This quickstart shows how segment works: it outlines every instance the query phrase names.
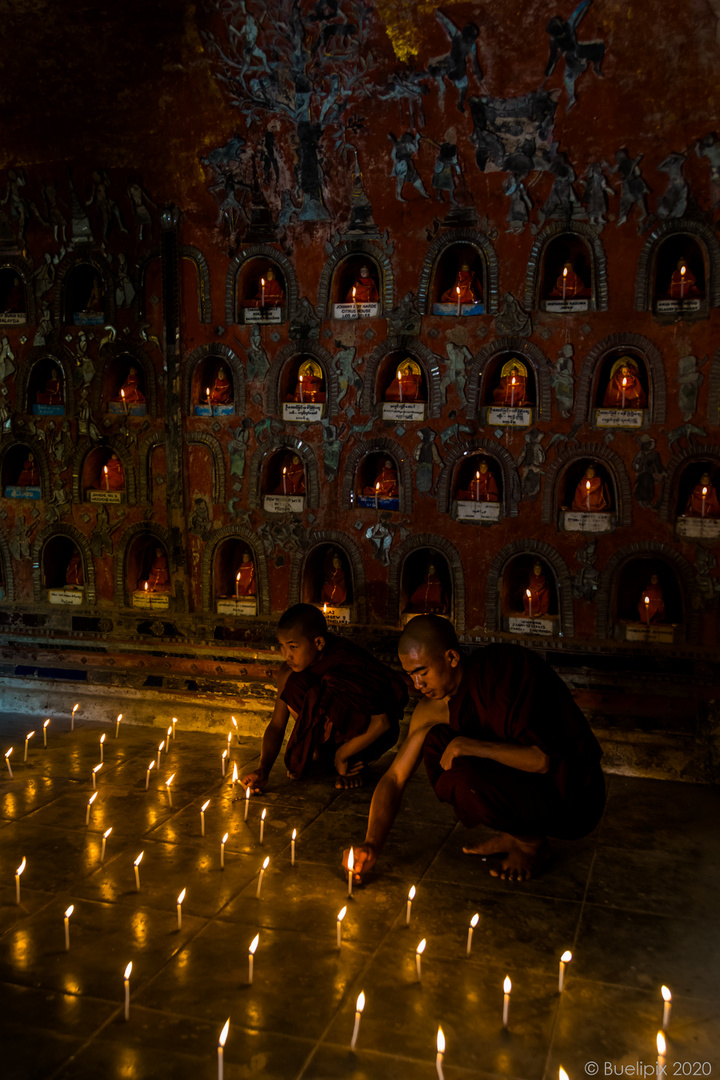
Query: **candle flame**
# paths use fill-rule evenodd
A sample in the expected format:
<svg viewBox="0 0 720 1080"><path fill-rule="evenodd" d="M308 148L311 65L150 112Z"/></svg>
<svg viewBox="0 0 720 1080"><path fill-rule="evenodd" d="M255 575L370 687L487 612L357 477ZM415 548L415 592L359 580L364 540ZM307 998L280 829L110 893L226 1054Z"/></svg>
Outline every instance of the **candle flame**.
<svg viewBox="0 0 720 1080"><path fill-rule="evenodd" d="M408 900L411 901L413 900L416 894L416 890L415 886L412 886L409 891L408 896Z"/></svg>
<svg viewBox="0 0 720 1080"><path fill-rule="evenodd" d="M380 482L378 481L375 486L376 488L376 492L379 492L380 488Z"/></svg>
<svg viewBox="0 0 720 1080"><path fill-rule="evenodd" d="M283 468L283 475L285 475L287 471L287 467L285 465Z"/></svg>
<svg viewBox="0 0 720 1080"><path fill-rule="evenodd" d="M207 808L209 804L210 800L208 799L203 805L201 808L201 812L204 813Z"/></svg>
<svg viewBox="0 0 720 1080"><path fill-rule="evenodd" d="M476 480L478 480L478 482L480 478L480 474L479 470L477 471L476 472Z"/></svg>
<svg viewBox="0 0 720 1080"><path fill-rule="evenodd" d="M558 1075L560 1080L570 1080L567 1073L562 1066L560 1066Z"/></svg>
<svg viewBox="0 0 720 1080"><path fill-rule="evenodd" d="M513 385L513 387L516 383L516 377L513 375L511 379L511 385Z"/></svg>
<svg viewBox="0 0 720 1080"><path fill-rule="evenodd" d="M43 725L44 728L46 728L50 722L50 718L49 718L47 719L46 719Z"/></svg>
<svg viewBox="0 0 720 1080"><path fill-rule="evenodd" d="M562 272L562 276L567 279L568 271L567 267L564 267Z"/></svg>
<svg viewBox="0 0 720 1080"><path fill-rule="evenodd" d="M246 788L245 798L249 800L251 793L251 789L249 785Z"/></svg>
<svg viewBox="0 0 720 1080"><path fill-rule="evenodd" d="M26 857L24 857L20 865L16 871L16 877L22 874L26 866Z"/></svg>
<svg viewBox="0 0 720 1080"><path fill-rule="evenodd" d="M264 861L262 865L262 870L266 870L269 864L269 856L267 856Z"/></svg>
<svg viewBox="0 0 720 1080"><path fill-rule="evenodd" d="M79 707L79 703L76 703L72 711L73 715Z"/></svg>
<svg viewBox="0 0 720 1080"><path fill-rule="evenodd" d="M264 277L261 277L261 285L263 288L265 284L265 280Z"/></svg>
<svg viewBox="0 0 720 1080"><path fill-rule="evenodd" d="M104 472L107 476L108 470L108 468L106 464L104 467Z"/></svg>
<svg viewBox="0 0 720 1080"><path fill-rule="evenodd" d="M261 816L261 820L263 820L264 821L266 817L266 809L263 809Z"/></svg>
<svg viewBox="0 0 720 1080"><path fill-rule="evenodd" d="M232 783L235 784L238 780L238 776L237 763L235 762L234 764L232 778Z"/></svg>
<svg viewBox="0 0 720 1080"><path fill-rule="evenodd" d="M304 377L301 373L299 376L299 381L302 383Z"/></svg>
<svg viewBox="0 0 720 1080"><path fill-rule="evenodd" d="M121 388L121 395L124 400L125 394L124 389Z"/></svg>
<svg viewBox="0 0 720 1080"><path fill-rule="evenodd" d="M228 837L228 833L226 832L223 837L221 843L223 846L227 841Z"/></svg>
<svg viewBox="0 0 720 1080"><path fill-rule="evenodd" d="M361 991L357 999L356 1006L356 1012L362 1013L364 1009L365 1005L365 996L363 991Z"/></svg>
<svg viewBox="0 0 720 1080"><path fill-rule="evenodd" d="M622 385L625 386L627 385L627 377L623 377L622 381Z"/></svg>
<svg viewBox="0 0 720 1080"><path fill-rule="evenodd" d="M327 612L327 605L326 601L323 605L323 613L326 614Z"/></svg>
<svg viewBox="0 0 720 1080"><path fill-rule="evenodd" d="M106 736L104 733L100 738L100 742L101 744L104 743Z"/></svg>
<svg viewBox="0 0 720 1080"><path fill-rule="evenodd" d="M439 1025L437 1035L437 1050L438 1054L444 1054L445 1050L445 1037L441 1026Z"/></svg>
<svg viewBox="0 0 720 1080"><path fill-rule="evenodd" d="M103 763L102 762L100 763L94 767L93 772L96 773L103 767Z"/></svg>
<svg viewBox="0 0 720 1080"><path fill-rule="evenodd" d="M227 749L225 749L222 754L222 758L228 757L227 756L228 752Z"/></svg>
<svg viewBox="0 0 720 1080"><path fill-rule="evenodd" d="M644 603L647 605L649 605L650 601L649 595L648 597L647 594L644 598Z"/></svg>
<svg viewBox="0 0 720 1080"><path fill-rule="evenodd" d="M705 496L707 495L707 487L703 487L702 490L702 495Z"/></svg>
<svg viewBox="0 0 720 1080"><path fill-rule="evenodd" d="M297 835L297 830L295 829L293 829L292 836L292 840L295 840Z"/></svg>
<svg viewBox="0 0 720 1080"><path fill-rule="evenodd" d="M155 767L155 760L153 759L150 763L148 767L148 771Z"/></svg>
<svg viewBox="0 0 720 1080"><path fill-rule="evenodd" d="M134 862L134 864L137 868L141 862L143 858L144 852L143 850Z"/></svg>
<svg viewBox="0 0 720 1080"><path fill-rule="evenodd" d="M505 994L509 994L512 989L512 984L509 976L506 976L503 985L503 989Z"/></svg>
<svg viewBox="0 0 720 1080"><path fill-rule="evenodd" d="M144 589L147 593L148 589L148 581L145 581L144 585Z"/></svg>
<svg viewBox="0 0 720 1080"><path fill-rule="evenodd" d="M122 721L123 715L121 712L117 717L116 719L116 723L118 723Z"/></svg>
<svg viewBox="0 0 720 1080"><path fill-rule="evenodd" d="M426 947L426 940L427 939L423 938L418 945L416 949L416 954L421 956L424 952Z"/></svg>
<svg viewBox="0 0 720 1080"><path fill-rule="evenodd" d="M91 806L93 802L94 802L96 798L98 793L96 791L90 798L88 801L88 806Z"/></svg>
<svg viewBox="0 0 720 1080"><path fill-rule="evenodd" d="M162 751L165 745L165 740L162 740L160 744L159 743L158 751Z"/></svg>
<svg viewBox="0 0 720 1080"><path fill-rule="evenodd" d="M74 910L74 905L71 904L65 912L65 918L70 918Z"/></svg>
<svg viewBox="0 0 720 1080"><path fill-rule="evenodd" d="M683 265L680 270L681 277L682 275L683 277L686 273L686 266Z"/></svg>
<svg viewBox="0 0 720 1080"><path fill-rule="evenodd" d="M231 720L234 726L237 728L237 722L234 716L235 715L231 715Z"/></svg>
<svg viewBox="0 0 720 1080"><path fill-rule="evenodd" d="M103 835L103 839L107 839L112 832L112 827L111 827L107 829Z"/></svg>
<svg viewBox="0 0 720 1080"><path fill-rule="evenodd" d="M586 488L589 493L591 487L591 483L590 480L587 480L586 483Z"/></svg>
<svg viewBox="0 0 720 1080"><path fill-rule="evenodd" d="M356 295L356 288L354 285L352 291L353 300L354 302Z"/></svg>
<svg viewBox="0 0 720 1080"><path fill-rule="evenodd" d="M479 914L475 913L470 922L470 926L474 929L477 925L479 920Z"/></svg>
<svg viewBox="0 0 720 1080"><path fill-rule="evenodd" d="M661 988L661 993L664 1001L668 1002L672 1000L672 994L670 990L667 986L663 985Z"/></svg>
<svg viewBox="0 0 720 1080"><path fill-rule="evenodd" d="M12 746L10 749L5 752L5 757L8 758L9 758L13 751L13 750Z"/></svg>
<svg viewBox="0 0 720 1080"><path fill-rule="evenodd" d="M218 1044L220 1048L224 1047L228 1035L229 1029L230 1020L229 1017L223 1027L220 1035Z"/></svg>
<svg viewBox="0 0 720 1080"><path fill-rule="evenodd" d="M532 594L530 589L526 589L526 596L529 598L531 598Z"/></svg>
<svg viewBox="0 0 720 1080"><path fill-rule="evenodd" d="M456 287L456 292L458 296L459 297L461 293L461 290L459 286Z"/></svg>
<svg viewBox="0 0 720 1080"><path fill-rule="evenodd" d="M664 1035L662 1031L658 1031L656 1038L657 1051L660 1056L665 1055L666 1051L666 1040Z"/></svg>
<svg viewBox="0 0 720 1080"><path fill-rule="evenodd" d="M33 737L35 733L35 731L32 731L26 735L26 741Z"/></svg>
<svg viewBox="0 0 720 1080"><path fill-rule="evenodd" d="M258 946L259 942L259 934L257 934L250 944L249 949L249 954L254 955Z"/></svg>
<svg viewBox="0 0 720 1080"><path fill-rule="evenodd" d="M124 975L125 980L129 980L132 970L132 962L129 962L125 970Z"/></svg>
<svg viewBox="0 0 720 1080"><path fill-rule="evenodd" d="M566 950L562 955L560 959L564 963L569 963L572 959L572 953L570 950Z"/></svg>
<svg viewBox="0 0 720 1080"><path fill-rule="evenodd" d="M172 723L173 725L178 722L178 719L175 717L172 718Z"/></svg>
<svg viewBox="0 0 720 1080"><path fill-rule="evenodd" d="M166 782L166 787L169 787L172 783L175 774L172 774L168 780Z"/></svg>
<svg viewBox="0 0 720 1080"><path fill-rule="evenodd" d="M182 904L185 898L186 892L186 888L183 888L177 899L177 904L180 905Z"/></svg>
<svg viewBox="0 0 720 1080"><path fill-rule="evenodd" d="M342 922L347 912L347 906L343 906L343 907L340 911L337 916L337 921Z"/></svg>
<svg viewBox="0 0 720 1080"><path fill-rule="evenodd" d="M354 865L354 849L351 847L348 857L348 872L352 872Z"/></svg>

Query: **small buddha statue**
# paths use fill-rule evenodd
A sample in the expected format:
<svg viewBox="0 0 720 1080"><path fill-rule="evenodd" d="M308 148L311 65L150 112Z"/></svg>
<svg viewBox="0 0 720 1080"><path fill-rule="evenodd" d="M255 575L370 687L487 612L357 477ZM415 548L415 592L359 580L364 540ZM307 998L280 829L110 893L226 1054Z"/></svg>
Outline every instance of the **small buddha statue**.
<svg viewBox="0 0 720 1080"><path fill-rule="evenodd" d="M398 365L395 376L391 382L385 394L385 400L389 402L415 402L422 401L422 374L418 364L408 357Z"/></svg>
<svg viewBox="0 0 720 1080"><path fill-rule="evenodd" d="M39 470L35 462L34 455L28 452L28 456L25 461L16 482L18 487L35 487L39 486Z"/></svg>
<svg viewBox="0 0 720 1080"><path fill-rule="evenodd" d="M99 312L102 308L102 287L100 277L96 274L93 279L93 283L84 310L91 312Z"/></svg>
<svg viewBox="0 0 720 1080"><path fill-rule="evenodd" d="M373 496L378 500L382 499L386 500L397 499L399 494L399 487L396 469L391 459L386 459L377 474L375 484L364 488L362 493L366 496Z"/></svg>
<svg viewBox="0 0 720 1080"><path fill-rule="evenodd" d="M482 289L475 273L469 263L463 263L456 277L454 286L442 293L441 299L442 303L452 303L461 305L478 303L482 298Z"/></svg>
<svg viewBox="0 0 720 1080"><path fill-rule="evenodd" d="M458 497L459 501L490 502L499 502L499 491L495 478L484 460L479 463L468 489L458 491Z"/></svg>
<svg viewBox="0 0 720 1080"><path fill-rule="evenodd" d="M302 496L306 494L305 475L304 468L299 456L293 454L288 463L283 465L281 483L274 494L292 496Z"/></svg>
<svg viewBox="0 0 720 1080"><path fill-rule="evenodd" d="M99 483L95 486L97 490L116 491L124 491L125 487L125 482L124 467L114 452L103 467L100 477Z"/></svg>
<svg viewBox="0 0 720 1080"><path fill-rule="evenodd" d="M638 368L636 362L629 357L624 357L614 363L611 373L611 377L603 399L603 407L618 409L632 409L636 410L645 408L647 404L647 398L638 376Z"/></svg>
<svg viewBox="0 0 720 1080"><path fill-rule="evenodd" d="M699 291L696 284L696 279L688 267L687 262L683 259L679 259L677 265L671 276L668 292L669 298L682 300L699 296Z"/></svg>
<svg viewBox="0 0 720 1080"><path fill-rule="evenodd" d="M152 561L150 572L147 579L139 579L137 587L151 593L166 593L170 592L170 580L167 559L161 547L155 547L155 554Z"/></svg>
<svg viewBox="0 0 720 1080"><path fill-rule="evenodd" d="M414 613L434 613L443 614L447 612L448 608L447 598L444 591L443 586L435 565L430 563L421 584L412 592L407 610Z"/></svg>
<svg viewBox="0 0 720 1080"><path fill-rule="evenodd" d="M540 562L535 562L523 596L523 609L526 616L532 618L543 616L548 613L550 601L550 590Z"/></svg>
<svg viewBox="0 0 720 1080"><path fill-rule="evenodd" d="M665 608L662 590L659 584L658 575L655 573L651 575L650 581L643 591L638 602L638 610L640 621L648 625L655 623L663 623L665 614Z"/></svg>
<svg viewBox="0 0 720 1080"><path fill-rule="evenodd" d="M66 571L66 585L75 588L82 587L84 583L84 579L83 570L80 553L76 549L70 559Z"/></svg>
<svg viewBox="0 0 720 1080"><path fill-rule="evenodd" d="M24 311L25 306L23 288L20 279L15 275L13 278L13 283L4 300L3 309L6 313L12 313Z"/></svg>
<svg viewBox="0 0 720 1080"><path fill-rule="evenodd" d="M578 274L574 270L571 262L566 262L560 274L556 280L553 288L549 295L553 298L567 299L588 297L590 294L590 289L585 284Z"/></svg>
<svg viewBox="0 0 720 1080"><path fill-rule="evenodd" d="M207 389L208 404L213 405L223 405L232 404L233 400L232 387L224 367L219 367L216 373L213 385Z"/></svg>
<svg viewBox="0 0 720 1080"><path fill-rule="evenodd" d="M345 299L345 303L353 303L358 304L378 302L379 296L377 286L368 266L365 265L360 268L359 276L355 280Z"/></svg>
<svg viewBox="0 0 720 1080"><path fill-rule="evenodd" d="M62 386L59 370L53 367L51 376L47 381L44 390L37 392L36 398L39 405L63 405Z"/></svg>
<svg viewBox="0 0 720 1080"><path fill-rule="evenodd" d="M694 486L688 499L684 513L689 517L714 518L720 517L720 502L715 488L711 481L710 473L706 471L701 475L699 482Z"/></svg>
<svg viewBox="0 0 720 1080"><path fill-rule="evenodd" d="M308 360L300 364L295 391L290 400L300 403L324 403L326 399L322 366L314 360Z"/></svg>
<svg viewBox="0 0 720 1080"><path fill-rule="evenodd" d="M493 404L505 407L517 407L530 406L531 402L526 395L527 373L527 368L516 359L512 359L502 367L499 385L493 391Z"/></svg>
<svg viewBox="0 0 720 1080"><path fill-rule="evenodd" d="M335 551L332 556L330 568L326 572L321 593L320 602L328 604L335 607L344 604L347 598L347 587L345 574L340 555Z"/></svg>
<svg viewBox="0 0 720 1080"><path fill-rule="evenodd" d="M586 468L584 476L576 488L572 504L572 510L587 513L593 513L605 511L609 508L609 500L606 487L601 478L596 475L594 467L590 465Z"/></svg>
<svg viewBox="0 0 720 1080"><path fill-rule="evenodd" d="M145 403L145 397L140 388L138 371L136 367L131 366L127 377L122 387L118 396L113 400L117 402L128 404L140 404Z"/></svg>
<svg viewBox="0 0 720 1080"><path fill-rule="evenodd" d="M251 597L256 596L257 590L255 575L255 567L249 552L245 551L242 555L241 563L235 576L235 594L237 598L242 597Z"/></svg>
<svg viewBox="0 0 720 1080"><path fill-rule="evenodd" d="M245 307L277 307L282 305L285 299L282 287L276 277L275 269L268 267L258 283L256 297L243 302Z"/></svg>

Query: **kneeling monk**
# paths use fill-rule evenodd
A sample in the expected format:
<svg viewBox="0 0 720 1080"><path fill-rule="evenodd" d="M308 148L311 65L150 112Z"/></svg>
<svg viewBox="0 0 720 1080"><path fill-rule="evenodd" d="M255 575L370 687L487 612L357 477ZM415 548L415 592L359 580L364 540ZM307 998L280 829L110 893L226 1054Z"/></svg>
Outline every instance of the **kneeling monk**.
<svg viewBox="0 0 720 1080"><path fill-rule="evenodd" d="M272 767L280 751L290 714L296 722L286 747L285 764L291 778L300 778L314 759L323 759L333 764L337 772L336 788L360 787L363 767L396 745L400 722L408 696L405 681L357 645L330 633L323 613L312 605L298 604L287 610L278 622L277 633L284 662L278 678L278 692L272 717L263 737L259 767L241 780L257 794L265 788Z"/></svg>
<svg viewBox="0 0 720 1080"><path fill-rule="evenodd" d="M462 849L468 854L505 855L499 867L491 868L491 874L509 880L526 880L536 873L547 856L547 836L574 839L587 835L599 822L605 803L604 777L600 765L601 749L565 684L546 662L528 649L515 645L494 644L462 656L452 624L436 615L425 615L412 620L399 641L400 664L423 696L412 717L408 736L373 794L365 842L354 848L356 880L374 865L400 807L403 791L422 756L437 797L451 804L459 820L469 829L483 824L497 831L497 836Z"/></svg>

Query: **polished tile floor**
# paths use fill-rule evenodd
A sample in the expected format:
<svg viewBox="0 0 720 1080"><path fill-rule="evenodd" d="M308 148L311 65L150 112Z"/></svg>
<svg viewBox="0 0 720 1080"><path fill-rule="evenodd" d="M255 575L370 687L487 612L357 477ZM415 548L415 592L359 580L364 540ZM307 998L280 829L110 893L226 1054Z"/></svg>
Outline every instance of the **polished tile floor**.
<svg viewBox="0 0 720 1080"><path fill-rule="evenodd" d="M228 778L221 780L222 738L181 730L145 780L165 730L122 723L117 740L114 726L53 719L44 750L41 717L22 763L27 719L0 715L0 753L12 745L12 781L5 766L0 785L0 1077L4 1080L43 1078L203 1080L218 1076L217 1040L228 1016L231 1022L223 1057L225 1080L244 1078L390 1080L436 1078L436 1031L441 1024L448 1044L440 1068L446 1077L556 1078L561 1064L571 1077L650 1075L656 1059L655 1037L662 1018L661 984L672 990L666 1077L719 1076L720 1057L720 793L712 788L612 776L604 820L592 838L554 845L555 861L540 879L518 887L490 877L487 863L462 855L464 831L435 799L423 774L414 778L376 874L349 899L339 860L342 847L362 839L371 790L337 794L329 780L291 783L277 766L268 795L252 800L245 823L243 794L229 785L233 762L242 770L258 758L258 740L233 738ZM107 734L95 801L85 824L101 733ZM359 991L367 996L355 1050L349 1051ZM512 978L508 1030L502 1030L504 976ZM559 956L571 949L563 995L557 989ZM259 932L253 982L248 983L248 946ZM130 1015L124 1020L124 971L130 961ZM422 982L416 980L415 948L423 937ZM347 904L340 951L336 944L337 914ZM470 958L466 957L467 926L478 912ZM64 913L72 903L69 952L65 950ZM416 887L409 928L405 926L407 892ZM271 859L257 899L258 874L266 855ZM291 830L298 829L295 867L290 863ZM186 888L179 930L175 901ZM25 859L17 906L15 872ZM263 846L258 841L262 809L267 809ZM199 808L209 799L203 839ZM220 841L227 831L224 871L220 865ZM140 853L140 891L136 890L134 863ZM105 860L101 862L102 835L109 827ZM172 773L171 804L164 785Z"/></svg>

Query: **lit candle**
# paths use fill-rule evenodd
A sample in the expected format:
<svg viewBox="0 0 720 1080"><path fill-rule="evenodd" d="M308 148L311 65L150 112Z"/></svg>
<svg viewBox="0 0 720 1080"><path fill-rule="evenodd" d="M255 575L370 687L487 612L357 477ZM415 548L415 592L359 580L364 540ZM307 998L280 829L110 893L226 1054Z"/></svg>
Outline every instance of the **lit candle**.
<svg viewBox="0 0 720 1080"><path fill-rule="evenodd" d="M480 497L480 473L478 469L475 476L475 487L476 501L479 501Z"/></svg>
<svg viewBox="0 0 720 1080"><path fill-rule="evenodd" d="M291 840L291 866L295 866L295 845L297 833L297 829L293 829Z"/></svg>
<svg viewBox="0 0 720 1080"><path fill-rule="evenodd" d="M124 973L124 980L125 1002L124 1013L125 1021L129 1021L130 1001L130 977L132 970L132 961L127 966Z"/></svg>
<svg viewBox="0 0 720 1080"><path fill-rule="evenodd" d="M684 297L684 291L686 280L686 266L682 265L680 271L680 275L681 279L680 281L680 285L681 293L680 291L681 301Z"/></svg>
<svg viewBox="0 0 720 1080"><path fill-rule="evenodd" d="M562 955L559 962L558 987L558 992L562 993L564 986L565 972L566 966L572 959L572 954L570 950L566 950Z"/></svg>
<svg viewBox="0 0 720 1080"><path fill-rule="evenodd" d="M105 831L102 838L101 853L101 863L104 862L106 847L106 842L108 838L112 831L112 826Z"/></svg>
<svg viewBox="0 0 720 1080"><path fill-rule="evenodd" d="M263 845L264 837L264 829L267 810L263 809L261 816L259 843Z"/></svg>
<svg viewBox="0 0 720 1080"><path fill-rule="evenodd" d="M12 753L13 748L12 747L5 752L5 758L10 778L13 779L13 773L10 761L10 757Z"/></svg>
<svg viewBox="0 0 720 1080"><path fill-rule="evenodd" d="M223 837L221 841L220 860L220 865L222 870L224 870L224 863L225 845L227 841L228 837L228 833L226 832Z"/></svg>
<svg viewBox="0 0 720 1080"><path fill-rule="evenodd" d="M232 733L228 732L227 740L228 760L229 760L230 751L231 749L231 745Z"/></svg>
<svg viewBox="0 0 720 1080"><path fill-rule="evenodd" d="M103 469L106 490L109 490L109 487L108 468L106 464Z"/></svg>
<svg viewBox="0 0 720 1080"><path fill-rule="evenodd" d="M336 923L336 930L337 948L340 949L342 940L342 922L347 912L347 906L343 906L337 916Z"/></svg>
<svg viewBox="0 0 720 1080"><path fill-rule="evenodd" d="M511 407L514 407L515 388L516 384L516 378L514 374L511 379Z"/></svg>
<svg viewBox="0 0 720 1080"><path fill-rule="evenodd" d="M254 955L257 949L259 942L259 934L257 934L250 944L248 951L248 984L252 985L253 981L254 965Z"/></svg>
<svg viewBox="0 0 720 1080"><path fill-rule="evenodd" d="M354 865L354 851L351 846L348 857L348 889L347 893L348 897L352 896L353 873Z"/></svg>
<svg viewBox="0 0 720 1080"><path fill-rule="evenodd" d="M127 411L128 412L124 389L121 387L121 397L125 415L127 415Z"/></svg>
<svg viewBox="0 0 720 1080"><path fill-rule="evenodd" d="M261 306L264 307L265 303L265 281L264 277L261 277Z"/></svg>
<svg viewBox="0 0 720 1080"><path fill-rule="evenodd" d="M228 1018L221 1032L218 1043L218 1080L223 1080L223 1052L229 1029L230 1019Z"/></svg>
<svg viewBox="0 0 720 1080"><path fill-rule="evenodd" d="M145 852L141 852L134 862L134 868L136 887L136 891L140 892L140 885L139 866Z"/></svg>
<svg viewBox="0 0 720 1080"><path fill-rule="evenodd" d="M96 778L97 774L103 766L103 762L101 762L93 768L92 773L92 781L93 789L96 789Z"/></svg>
<svg viewBox="0 0 720 1080"><path fill-rule="evenodd" d="M564 304L566 297L566 285L567 281L568 271L567 267L564 267L562 274L563 278L562 291L562 299Z"/></svg>
<svg viewBox="0 0 720 1080"><path fill-rule="evenodd" d="M222 753L221 759L222 773L223 778L225 775L226 761L228 754L227 748Z"/></svg>
<svg viewBox="0 0 720 1080"><path fill-rule="evenodd" d="M119 727L121 722L123 718L123 713L119 713L116 719L116 725L115 738L117 739L119 736Z"/></svg>
<svg viewBox="0 0 720 1080"><path fill-rule="evenodd" d="M186 893L186 889L184 887L180 894L178 895L176 904L177 914L178 931L182 930L182 904L185 898Z"/></svg>
<svg viewBox="0 0 720 1080"><path fill-rule="evenodd" d="M665 1075L666 1060L665 1059L667 1045L665 1037L662 1031L658 1031L656 1038L657 1054L658 1054L657 1061L656 1077L659 1079Z"/></svg>
<svg viewBox="0 0 720 1080"><path fill-rule="evenodd" d="M411 912L412 906L412 902L415 896L416 892L415 886L412 886L409 891L406 906L406 926L409 926L410 922Z"/></svg>
<svg viewBox="0 0 720 1080"><path fill-rule="evenodd" d="M558 1071L558 1080L569 1080L568 1074L561 1065Z"/></svg>
<svg viewBox="0 0 720 1080"><path fill-rule="evenodd" d="M245 798L244 817L244 821L246 822L248 818L249 804L251 792L250 784L246 788Z"/></svg>
<svg viewBox="0 0 720 1080"><path fill-rule="evenodd" d="M358 304L356 298L356 288L354 285L352 289L352 294L353 302L355 310L355 318L359 318Z"/></svg>
<svg viewBox="0 0 720 1080"><path fill-rule="evenodd" d="M100 738L100 762L103 763L104 761L104 749L105 733Z"/></svg>
<svg viewBox="0 0 720 1080"><path fill-rule="evenodd" d="M153 759L150 763L147 769L146 774L146 781L145 790L147 791L149 787L149 782L151 770L155 767L155 760Z"/></svg>
<svg viewBox="0 0 720 1080"><path fill-rule="evenodd" d="M662 1028L663 1030L667 1030L669 1023L672 1005L672 994L667 986L664 985L660 988L664 1003L663 1009Z"/></svg>
<svg viewBox="0 0 720 1080"><path fill-rule="evenodd" d="M208 387L206 388L206 392L207 400L208 404L211 404L210 392L210 388Z"/></svg>
<svg viewBox="0 0 720 1080"><path fill-rule="evenodd" d="M172 717L172 737L173 741L175 741L176 735L176 725L178 721L176 717Z"/></svg>
<svg viewBox="0 0 720 1080"><path fill-rule="evenodd" d="M26 859L25 856L16 871L15 875L16 897L16 902L19 907L20 903L20 877L26 866Z"/></svg>
<svg viewBox="0 0 720 1080"><path fill-rule="evenodd" d="M436 1057L436 1067L438 1078L438 1080L444 1080L444 1076L442 1066L445 1049L445 1037L441 1026L438 1027L436 1046L437 1050Z"/></svg>
<svg viewBox="0 0 720 1080"><path fill-rule="evenodd" d="M175 773L174 775L173 773L165 783L167 793L169 802L169 806L172 807L171 785L173 781Z"/></svg>
<svg viewBox="0 0 720 1080"><path fill-rule="evenodd" d="M589 512L591 508L590 503L590 496L591 484L590 480L586 480L586 497L587 509Z"/></svg>
<svg viewBox="0 0 720 1080"><path fill-rule="evenodd" d="M74 909L74 905L70 905L68 909L65 911L64 918L65 947L66 951L69 951L70 946L69 925L69 921Z"/></svg>
<svg viewBox="0 0 720 1080"><path fill-rule="evenodd" d="M93 803L97 797L97 791L95 791L88 801L86 809L86 827L89 826L90 815L91 809Z"/></svg>
<svg viewBox="0 0 720 1080"><path fill-rule="evenodd" d="M457 303L457 311L456 313L459 317L461 313L461 290L459 286L456 287Z"/></svg>
<svg viewBox="0 0 720 1080"><path fill-rule="evenodd" d="M169 754L170 742L172 735L172 726L169 726L167 730L167 737L165 741L165 750L166 754Z"/></svg>
<svg viewBox="0 0 720 1080"><path fill-rule="evenodd" d="M627 378L623 376L622 383L622 389L621 408L624 409L625 407L626 388L627 384Z"/></svg>
<svg viewBox="0 0 720 1080"><path fill-rule="evenodd" d="M530 589L526 589L526 595L528 599L529 618L532 618L532 594Z"/></svg>
<svg viewBox="0 0 720 1080"><path fill-rule="evenodd" d="M649 609L650 599L648 595L645 595L644 598L645 611L645 615L646 625L649 625Z"/></svg>
<svg viewBox="0 0 720 1080"><path fill-rule="evenodd" d="M375 486L375 507L377 512L379 508L379 500L380 482L378 481Z"/></svg>
<svg viewBox="0 0 720 1080"><path fill-rule="evenodd" d="M478 923L479 919L479 915L477 912L472 918L468 930L466 952L466 957L471 954L473 935L474 930Z"/></svg>
<svg viewBox="0 0 720 1080"><path fill-rule="evenodd" d="M397 378L398 378L399 397L399 401L401 404L403 400L402 393L402 386L403 374L401 370L398 370Z"/></svg>
<svg viewBox="0 0 720 1080"><path fill-rule="evenodd" d="M74 731L75 714L79 706L78 702L73 708L71 715L71 731Z"/></svg>
<svg viewBox="0 0 720 1080"><path fill-rule="evenodd" d="M300 402L304 404L303 389L303 376L304 375L300 374L298 380L299 384Z"/></svg>
<svg viewBox="0 0 720 1080"><path fill-rule="evenodd" d="M701 517L704 518L705 508L706 503L705 502L708 488L704 486L701 493L702 497L701 506Z"/></svg>
<svg viewBox="0 0 720 1080"><path fill-rule="evenodd" d="M210 800L208 799L203 805L200 810L201 822L201 836L204 837L205 835L205 811L209 804Z"/></svg>
<svg viewBox="0 0 720 1080"><path fill-rule="evenodd" d="M50 717L44 721L43 728L43 735L44 747L47 748L47 728L50 723Z"/></svg>
<svg viewBox="0 0 720 1080"><path fill-rule="evenodd" d="M233 770L231 780L231 792L233 792L235 784L238 782L238 774L237 763L235 762L233 766Z"/></svg>
<svg viewBox="0 0 720 1080"><path fill-rule="evenodd" d="M508 1024L510 997L512 986L509 976L506 976L503 985L504 994L503 1005L503 1028L507 1028Z"/></svg>
<svg viewBox="0 0 720 1080"><path fill-rule="evenodd" d="M157 762L157 767L159 771L160 766L161 754L165 744L165 740L162 740L158 747Z"/></svg>
<svg viewBox="0 0 720 1080"><path fill-rule="evenodd" d="M417 946L415 955L417 982L421 981L421 959L426 947L426 940L424 937Z"/></svg>
<svg viewBox="0 0 720 1080"><path fill-rule="evenodd" d="M34 736L35 732L31 731L32 732L28 733L25 739L24 754L24 762L27 762L28 750L28 744L30 739Z"/></svg>
<svg viewBox="0 0 720 1080"><path fill-rule="evenodd" d="M231 720L235 730L235 733L238 744L240 743L238 725L235 717L231 714Z"/></svg>
<svg viewBox="0 0 720 1080"><path fill-rule="evenodd" d="M357 999L353 1033L350 1046L350 1050L354 1050L359 1032L361 1016L365 1006L365 997L364 992L361 991Z"/></svg>
<svg viewBox="0 0 720 1080"><path fill-rule="evenodd" d="M262 883L264 874L269 864L269 856L265 858L260 871L256 893L256 898L260 898L261 894Z"/></svg>
<svg viewBox="0 0 720 1080"><path fill-rule="evenodd" d="M286 480L287 468L285 465L283 468L283 496L287 496L286 485Z"/></svg>

